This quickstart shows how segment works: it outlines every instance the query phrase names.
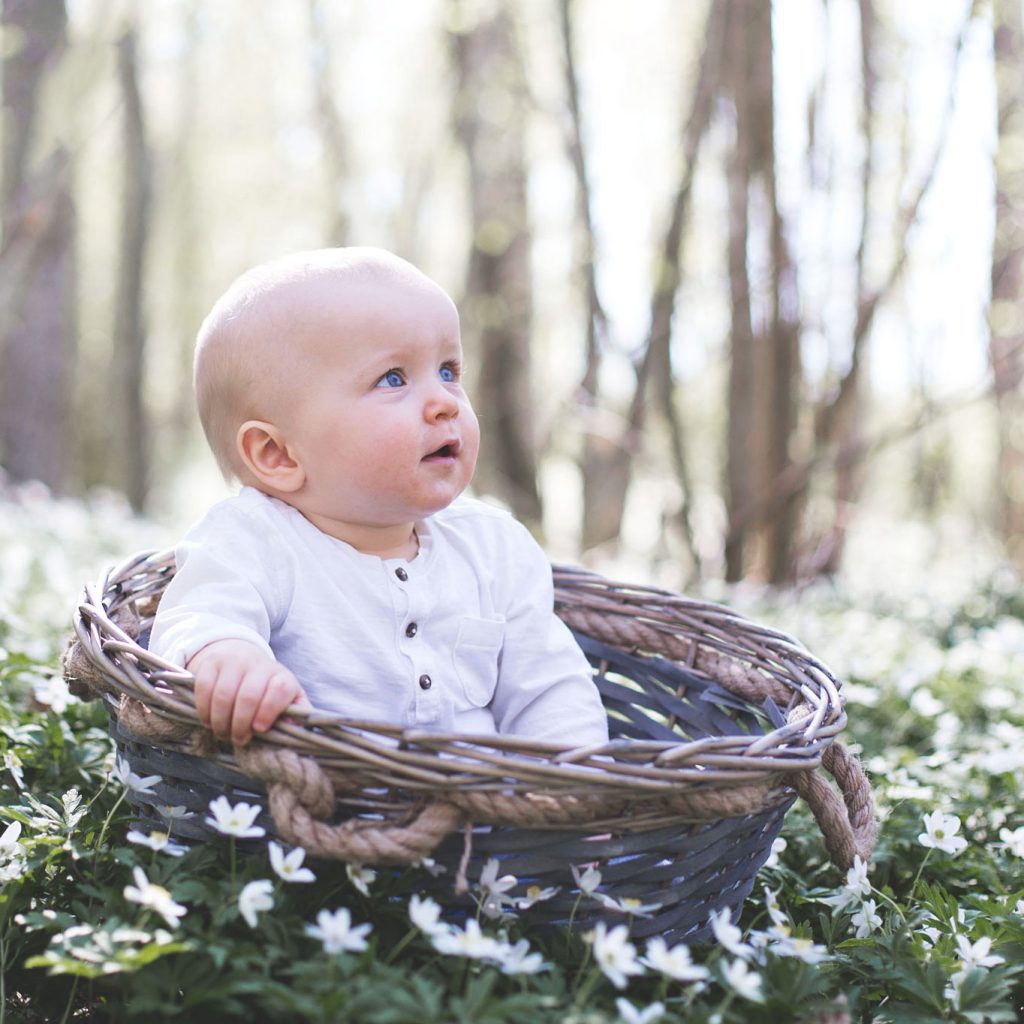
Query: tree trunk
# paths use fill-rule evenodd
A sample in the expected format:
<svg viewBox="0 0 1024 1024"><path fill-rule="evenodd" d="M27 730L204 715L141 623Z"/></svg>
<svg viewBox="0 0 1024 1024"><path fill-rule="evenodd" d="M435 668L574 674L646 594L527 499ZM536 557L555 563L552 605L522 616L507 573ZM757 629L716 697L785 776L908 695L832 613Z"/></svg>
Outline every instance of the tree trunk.
<svg viewBox="0 0 1024 1024"><path fill-rule="evenodd" d="M179 10L180 28L184 42L175 70L175 92L178 101L172 139L166 159L166 187L161 188L161 201L171 226L169 283L175 310L173 392L165 427L157 433L163 440L161 457L173 466L183 462L197 424L192 377L194 338L207 308L201 296L206 247L198 201L203 172L195 131L201 103L197 51L201 43L200 16L196 6L202 0L188 0Z"/></svg>
<svg viewBox="0 0 1024 1024"><path fill-rule="evenodd" d="M851 511L859 497L864 477L862 461L864 441L862 428L861 355L866 333L854 336L851 363L846 376L847 385L841 407L834 411L832 432L837 440L838 452L834 463L835 487L831 528L818 546L820 554L807 569L811 575L834 575L840 569ZM861 232L856 255L856 284L858 308L862 308L868 295L866 279L866 251L870 234L873 187L874 181L875 122L874 114L877 77L874 66L875 41L877 21L873 0L859 0L861 71L861 112L864 155L861 173Z"/></svg>
<svg viewBox="0 0 1024 1024"><path fill-rule="evenodd" d="M2 220L3 238L0 260L3 335L0 341L0 458L14 480L39 479L57 491L68 485L71 411L71 378L74 353L75 221L70 155L59 147L40 163L34 160L40 95L47 75L60 56L65 43L66 13L63 0L4 0L0 14L7 51L3 57L2 82L4 120L3 135Z"/></svg>
<svg viewBox="0 0 1024 1024"><path fill-rule="evenodd" d="M998 114L998 141L995 164L996 190L996 220L991 273L990 350L994 394L998 412L997 511L999 528L1015 563L1024 566L1024 420L1021 384L1024 377L1024 310L1022 290L1024 283L1024 171L1018 156L1024 137L1024 31L1020 4L1011 0L996 0L994 7L994 43Z"/></svg>
<svg viewBox="0 0 1024 1024"><path fill-rule="evenodd" d="M572 0L560 0L559 5L566 98L569 112L566 143L576 183L576 256L585 296L586 316L583 375L578 393L583 415L583 431L580 461L583 491L582 548L587 549L619 536L624 498L627 489L632 452L629 447L624 451L616 440L595 431L594 416L598 408L599 376L604 344L607 340L608 322L597 290L596 271L596 237L592 220L590 187L585 153L575 58L573 10Z"/></svg>
<svg viewBox="0 0 1024 1024"><path fill-rule="evenodd" d="M640 448L645 427L649 382L654 381L655 399L668 431L673 465L682 490L682 504L673 519L677 523L693 563L695 575L700 575L700 561L693 535L690 513L691 489L683 429L674 404L675 391L671 365L671 327L682 276L681 252L689 217L694 176L700 148L712 118L714 100L720 86L725 26L723 5L715 3L710 4L705 34L706 42L690 107L681 134L681 175L658 254L651 298L649 328L636 369L636 383L623 432L618 439L587 432L583 455L584 499L583 547L589 547L616 539L619 534L632 471L632 460Z"/></svg>
<svg viewBox="0 0 1024 1024"><path fill-rule="evenodd" d="M115 375L119 385L116 397L119 415L112 418L118 432L111 449L120 453L122 486L133 508L138 512L144 509L148 492L149 470L149 427L144 395L146 333L143 321L143 290L150 208L150 159L146 140L144 116L138 84L135 31L131 28L118 41L118 71L124 108L122 214L119 269L113 344Z"/></svg>
<svg viewBox="0 0 1024 1024"><path fill-rule="evenodd" d="M735 141L728 158L729 223L728 228L728 264L730 295L730 343L727 403L726 468L726 507L732 525L725 542L725 577L730 583L742 579L746 568L749 533L746 524L737 523L737 512L750 506L754 492L753 475L755 461L752 443L756 430L754 411L755 343L751 310L751 288L747 259L749 239L749 194L753 174L747 91L748 41L741 13L733 0L728 0L727 7L728 88L733 99L735 112Z"/></svg>
<svg viewBox="0 0 1024 1024"><path fill-rule="evenodd" d="M456 107L457 130L467 156L470 178L472 241L462 313L467 346L480 362L474 395L482 429L482 447L478 481L503 499L520 519L536 528L541 522L541 503L537 486L533 428L535 417L531 381L532 289L530 267L531 242L526 201L526 84L512 7L504 0L489 6L453 4L451 42L458 84Z"/></svg>
<svg viewBox="0 0 1024 1024"><path fill-rule="evenodd" d="M771 583L785 583L794 577L793 548L800 508L794 495L755 519L757 547L753 552L748 529L736 525L751 494L768 493L774 481L785 478L793 466L791 447L796 430L801 372L799 356L799 303L795 267L788 251L784 224L776 195L771 5L769 0L730 0L728 38L731 93L736 113L736 146L730 177L730 275L732 302L732 335L727 466L729 515L732 525L726 545L726 575L732 581L748 573L752 560ZM767 270L756 280L751 277L751 246L760 237L766 237L761 263Z"/></svg>
<svg viewBox="0 0 1024 1024"><path fill-rule="evenodd" d="M311 65L318 127L324 155L324 170L328 200L326 238L331 245L347 245L350 233L349 219L342 200L342 187L347 178L349 165L348 146L345 130L334 96L333 73L334 57L331 45L331 37L322 0L309 0Z"/></svg>

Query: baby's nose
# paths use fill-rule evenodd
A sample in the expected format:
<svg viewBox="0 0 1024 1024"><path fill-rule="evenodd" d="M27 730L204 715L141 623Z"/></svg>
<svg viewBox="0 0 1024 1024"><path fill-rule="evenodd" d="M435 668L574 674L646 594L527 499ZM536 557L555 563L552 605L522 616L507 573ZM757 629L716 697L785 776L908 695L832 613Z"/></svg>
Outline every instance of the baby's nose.
<svg viewBox="0 0 1024 1024"><path fill-rule="evenodd" d="M457 398L439 382L433 386L425 404L425 415L428 419L445 418L455 418L459 412L459 404Z"/></svg>

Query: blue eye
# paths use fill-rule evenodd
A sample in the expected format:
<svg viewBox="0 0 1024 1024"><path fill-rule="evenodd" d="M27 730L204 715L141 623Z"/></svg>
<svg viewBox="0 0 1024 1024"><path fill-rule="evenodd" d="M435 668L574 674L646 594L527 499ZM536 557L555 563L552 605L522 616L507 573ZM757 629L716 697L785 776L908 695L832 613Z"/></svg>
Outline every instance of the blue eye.
<svg viewBox="0 0 1024 1024"><path fill-rule="evenodd" d="M446 383L455 383L457 379L455 369L450 365L446 364L440 368L439 375L442 381Z"/></svg>
<svg viewBox="0 0 1024 1024"><path fill-rule="evenodd" d="M378 381L376 385L378 387L396 388L405 385L405 380L403 375L398 369L393 369L386 372Z"/></svg>

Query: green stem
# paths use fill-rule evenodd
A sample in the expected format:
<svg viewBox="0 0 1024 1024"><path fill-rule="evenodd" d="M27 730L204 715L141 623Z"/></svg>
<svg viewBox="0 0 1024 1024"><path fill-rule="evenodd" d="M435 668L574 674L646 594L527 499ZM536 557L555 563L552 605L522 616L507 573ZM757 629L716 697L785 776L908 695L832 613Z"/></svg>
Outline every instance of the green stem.
<svg viewBox="0 0 1024 1024"><path fill-rule="evenodd" d="M580 890L572 907L566 928L566 955L570 954L572 940L573 928L573 924L583 897L583 891Z"/></svg>
<svg viewBox="0 0 1024 1024"><path fill-rule="evenodd" d="M568 921L567 928L570 933L577 913L577 912L583 897L583 891L580 890L574 903Z"/></svg>
<svg viewBox="0 0 1024 1024"><path fill-rule="evenodd" d="M878 896L881 900L890 905L900 922L905 922L905 918L901 906L894 900L885 893L873 887L872 894Z"/></svg>
<svg viewBox="0 0 1024 1024"><path fill-rule="evenodd" d="M6 970L6 943L7 929L5 925L0 931L0 1024L4 1024L6 1017L6 988L5 984Z"/></svg>
<svg viewBox="0 0 1024 1024"><path fill-rule="evenodd" d="M73 1006L74 999L80 978L77 974L73 981L64 1012L62 1016L60 1024L66 1024L70 1016Z"/></svg>
<svg viewBox="0 0 1024 1024"><path fill-rule="evenodd" d="M394 960L409 944L417 934L418 929L413 926L406 934L394 947L384 960L385 965L390 965Z"/></svg>
<svg viewBox="0 0 1024 1024"><path fill-rule="evenodd" d="M585 1004L586 1000L594 986L601 976L601 971L596 965L588 975L583 984L578 991L574 1003L575 1007L580 1008Z"/></svg>
<svg viewBox="0 0 1024 1024"><path fill-rule="evenodd" d="M576 974L573 980L573 986L578 986L584 970L592 955L592 948L590 944L587 944L585 953L579 964Z"/></svg>
<svg viewBox="0 0 1024 1024"><path fill-rule="evenodd" d="M233 835L230 839L230 873L232 888L234 888L236 880L236 841Z"/></svg>
<svg viewBox="0 0 1024 1024"><path fill-rule="evenodd" d="M128 790L124 788L111 808L104 821L94 847L94 862L99 851L102 847L108 829L114 815L126 797Z"/></svg>
<svg viewBox="0 0 1024 1024"><path fill-rule="evenodd" d="M909 893L910 898L913 898L919 881L923 871L933 851L933 848L929 847L926 854L921 863L916 874Z"/></svg>

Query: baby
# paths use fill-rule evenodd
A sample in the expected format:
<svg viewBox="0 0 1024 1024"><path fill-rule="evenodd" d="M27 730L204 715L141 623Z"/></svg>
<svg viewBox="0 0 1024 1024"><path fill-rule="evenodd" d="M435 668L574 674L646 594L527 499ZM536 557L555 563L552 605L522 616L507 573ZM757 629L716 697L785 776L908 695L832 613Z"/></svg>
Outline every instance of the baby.
<svg viewBox="0 0 1024 1024"><path fill-rule="evenodd" d="M221 470L244 485L239 494L214 506L176 549L177 571L161 601L150 641L151 651L194 673L197 716L219 736L245 744L291 706L315 707L345 716L443 732L520 735L575 747L607 741L607 720L586 660L554 610L549 561L524 527L503 511L460 496L472 479L479 446L479 425L463 388L459 318L449 295L412 265L382 249L344 248L299 253L255 268L234 282L201 326L196 348L194 381L201 421Z"/></svg>

